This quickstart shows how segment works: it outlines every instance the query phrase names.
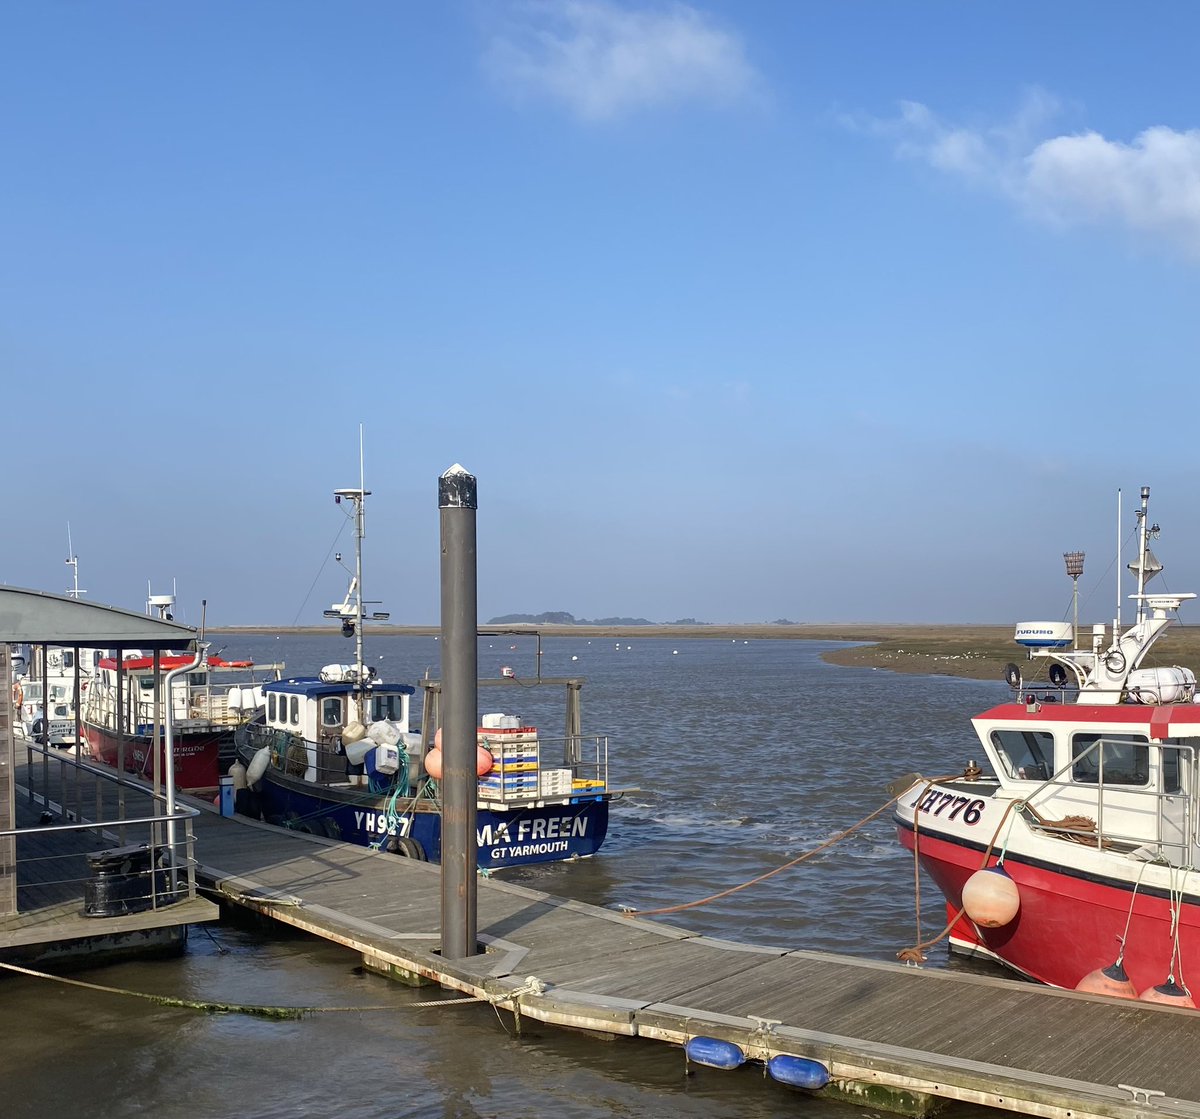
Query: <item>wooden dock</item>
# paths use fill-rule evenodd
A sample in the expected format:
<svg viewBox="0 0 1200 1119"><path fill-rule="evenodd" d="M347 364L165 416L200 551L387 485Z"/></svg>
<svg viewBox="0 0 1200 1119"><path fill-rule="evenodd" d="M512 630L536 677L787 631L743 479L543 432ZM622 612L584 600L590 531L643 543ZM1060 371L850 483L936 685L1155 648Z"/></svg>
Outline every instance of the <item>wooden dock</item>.
<svg viewBox="0 0 1200 1119"><path fill-rule="evenodd" d="M683 1045L696 1036L733 1041L754 1061L783 1053L822 1061L833 1075L826 1093L866 1106L920 1115L951 1099L1057 1119L1132 1119L1150 1114L1200 1117L1200 1065L1192 1055L1200 1035L1200 1013L1049 989L1031 984L715 939L660 922L637 918L488 878L478 882L479 955L453 962L439 956L441 891L439 867L217 813L208 805L195 823L198 880L223 899L352 948L374 970L410 982L431 982L492 1001L529 1019L566 1027Z"/></svg>

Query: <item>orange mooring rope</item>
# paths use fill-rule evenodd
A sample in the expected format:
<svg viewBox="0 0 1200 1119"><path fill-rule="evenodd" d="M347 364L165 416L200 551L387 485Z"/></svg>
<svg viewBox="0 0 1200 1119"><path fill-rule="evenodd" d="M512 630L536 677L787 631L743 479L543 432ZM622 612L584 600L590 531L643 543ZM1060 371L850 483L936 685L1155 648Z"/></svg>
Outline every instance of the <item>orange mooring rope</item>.
<svg viewBox="0 0 1200 1119"><path fill-rule="evenodd" d="M752 879L727 889L700 899L672 906L643 910L631 909L623 911L626 917L668 914L700 906L730 895L757 884L785 870L792 868L842 840L877 817L896 802L907 790L907 788L887 801L876 810L853 825L813 849L786 863Z"/></svg>

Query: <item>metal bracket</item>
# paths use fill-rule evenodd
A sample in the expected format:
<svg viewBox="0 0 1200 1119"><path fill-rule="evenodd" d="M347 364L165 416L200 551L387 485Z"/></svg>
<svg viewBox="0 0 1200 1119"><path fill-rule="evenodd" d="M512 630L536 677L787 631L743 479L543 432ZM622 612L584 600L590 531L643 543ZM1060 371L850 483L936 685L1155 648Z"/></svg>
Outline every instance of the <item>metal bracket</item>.
<svg viewBox="0 0 1200 1119"><path fill-rule="evenodd" d="M1117 1084L1120 1090L1128 1091L1131 1095L1133 1102L1143 1102L1147 1104L1151 1103L1151 1097L1165 1097L1165 1092L1163 1091L1139 1087L1126 1084Z"/></svg>

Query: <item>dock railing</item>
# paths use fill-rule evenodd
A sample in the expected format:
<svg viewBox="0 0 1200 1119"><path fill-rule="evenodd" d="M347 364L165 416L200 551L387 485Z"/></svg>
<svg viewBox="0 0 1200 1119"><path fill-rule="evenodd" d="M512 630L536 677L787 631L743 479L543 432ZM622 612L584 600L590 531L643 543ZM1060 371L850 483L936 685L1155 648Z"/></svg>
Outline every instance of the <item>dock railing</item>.
<svg viewBox="0 0 1200 1119"><path fill-rule="evenodd" d="M17 884L15 914L81 900L85 916L115 916L159 908L196 895L193 819L199 810L179 806L174 813L167 813L165 796L124 775L89 763L71 751L48 749L27 739L16 741L26 752L26 761L17 774L17 807L29 824L0 832L0 838L15 837ZM174 821L175 846L168 844L168 823Z"/></svg>

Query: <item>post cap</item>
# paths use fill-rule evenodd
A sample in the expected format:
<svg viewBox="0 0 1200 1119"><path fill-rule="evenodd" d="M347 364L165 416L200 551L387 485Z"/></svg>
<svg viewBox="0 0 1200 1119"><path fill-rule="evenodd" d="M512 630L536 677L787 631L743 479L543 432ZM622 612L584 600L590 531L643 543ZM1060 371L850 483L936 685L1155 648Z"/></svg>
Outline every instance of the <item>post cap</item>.
<svg viewBox="0 0 1200 1119"><path fill-rule="evenodd" d="M439 477L439 508L458 508L477 509L477 479L457 462Z"/></svg>

